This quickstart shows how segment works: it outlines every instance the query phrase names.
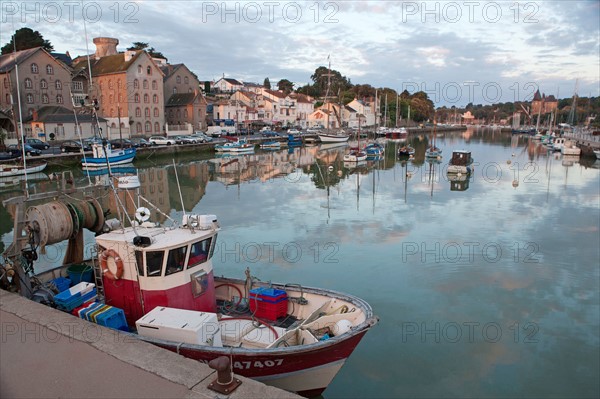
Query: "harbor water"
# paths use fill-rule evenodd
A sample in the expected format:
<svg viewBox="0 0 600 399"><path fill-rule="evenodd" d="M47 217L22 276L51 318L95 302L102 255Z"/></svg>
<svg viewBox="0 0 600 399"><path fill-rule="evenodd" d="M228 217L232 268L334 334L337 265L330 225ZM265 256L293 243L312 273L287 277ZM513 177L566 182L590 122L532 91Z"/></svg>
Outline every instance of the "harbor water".
<svg viewBox="0 0 600 399"><path fill-rule="evenodd" d="M183 211L217 215L221 228L214 257L215 274L243 278L247 266L260 280L320 287L354 294L370 303L381 322L370 330L324 394L324 398L539 397L599 397L600 361L600 161L551 153L539 141L498 131L470 130L437 135L435 144L444 151L440 160L424 160L425 149L432 139L426 135L411 135L407 141L417 150L413 159L400 159L394 154L404 143L387 140L385 156L359 164L343 163L344 147L315 146L256 153L234 157L189 154L175 159L183 207L170 158L143 159L134 163L140 177L142 194L170 217L180 221ZM471 150L475 168L472 174L447 176L446 169L453 150ZM12 222L8 210L3 208L0 229L5 247L12 239ZM49 247L39 267L60 261L61 246ZM48 190L54 183L42 177L31 182L32 190ZM14 185L1 190L2 200L17 194ZM78 183L88 182L80 169L72 169ZM153 219L164 221L166 217L153 210Z"/></svg>

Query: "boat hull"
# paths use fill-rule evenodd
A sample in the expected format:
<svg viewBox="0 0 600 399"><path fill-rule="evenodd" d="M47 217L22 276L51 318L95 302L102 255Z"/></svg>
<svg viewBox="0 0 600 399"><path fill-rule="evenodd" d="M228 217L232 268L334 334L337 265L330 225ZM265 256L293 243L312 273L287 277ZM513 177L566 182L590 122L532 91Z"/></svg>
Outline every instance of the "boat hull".
<svg viewBox="0 0 600 399"><path fill-rule="evenodd" d="M345 135L325 134L319 134L318 136L322 143L334 143L347 142L349 139L349 135Z"/></svg>
<svg viewBox="0 0 600 399"><path fill-rule="evenodd" d="M15 165L0 165L0 177L6 177L17 176L32 173L36 173L40 172L46 168L47 164L43 163L38 165L32 166L25 168L23 166Z"/></svg>
<svg viewBox="0 0 600 399"><path fill-rule="evenodd" d="M135 149L127 149L116 154L108 157L108 165L107 162L107 158L103 157L98 158L94 157L86 157L82 159L82 166L89 168L107 168L109 163L111 166L127 164L132 162L136 155Z"/></svg>
<svg viewBox="0 0 600 399"><path fill-rule="evenodd" d="M141 337L141 339L195 360L206 363L220 356L232 357L233 371L237 374L260 381L268 385L273 386L309 397L319 395L325 390L371 326L367 324L366 326L353 332L349 337L342 339L333 338L311 345L293 347L269 349L218 348L195 345L178 344Z"/></svg>

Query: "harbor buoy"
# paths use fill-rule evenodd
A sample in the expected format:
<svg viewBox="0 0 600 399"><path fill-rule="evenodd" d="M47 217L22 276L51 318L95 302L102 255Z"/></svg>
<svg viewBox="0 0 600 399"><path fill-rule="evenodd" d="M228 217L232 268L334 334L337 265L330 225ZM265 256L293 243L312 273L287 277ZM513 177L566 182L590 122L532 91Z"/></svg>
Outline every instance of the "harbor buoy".
<svg viewBox="0 0 600 399"><path fill-rule="evenodd" d="M516 180L513 180L512 185L514 188L518 187L519 183L518 180L514 179Z"/></svg>
<svg viewBox="0 0 600 399"><path fill-rule="evenodd" d="M507 160L507 164L510 165L511 164L511 160L509 160L511 159Z"/></svg>

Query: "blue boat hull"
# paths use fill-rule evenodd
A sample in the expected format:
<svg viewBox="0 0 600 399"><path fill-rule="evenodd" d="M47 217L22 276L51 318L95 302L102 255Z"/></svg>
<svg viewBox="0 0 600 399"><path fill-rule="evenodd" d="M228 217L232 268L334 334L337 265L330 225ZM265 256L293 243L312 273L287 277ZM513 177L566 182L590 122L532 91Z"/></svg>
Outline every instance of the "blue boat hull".
<svg viewBox="0 0 600 399"><path fill-rule="evenodd" d="M136 155L136 149L126 149L119 152L118 155L115 155L108 157L108 161L111 166L116 165L131 163ZM90 168L90 167L94 167L98 168L107 167L107 158L104 157L102 158L87 157L82 160L82 166Z"/></svg>

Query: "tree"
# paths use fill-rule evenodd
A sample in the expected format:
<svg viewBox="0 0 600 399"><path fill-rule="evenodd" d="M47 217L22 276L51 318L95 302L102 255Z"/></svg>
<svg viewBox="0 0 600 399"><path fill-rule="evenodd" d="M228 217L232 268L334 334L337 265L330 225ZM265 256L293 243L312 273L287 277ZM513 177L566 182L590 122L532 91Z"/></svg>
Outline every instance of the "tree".
<svg viewBox="0 0 600 399"><path fill-rule="evenodd" d="M152 58L159 58L163 59L168 60L161 52L157 51L152 47L149 47L149 44L144 42L134 42L132 46L128 48L127 49L127 50L132 51L143 50L147 52Z"/></svg>
<svg viewBox="0 0 600 399"><path fill-rule="evenodd" d="M49 41L44 39L42 35L38 32L26 27L18 29L7 44L2 47L0 53L3 55L8 54L14 51L14 44L16 41L16 50L19 51L37 47L41 47L50 52L54 50L53 46Z"/></svg>
<svg viewBox="0 0 600 399"><path fill-rule="evenodd" d="M293 90L294 83L286 79L281 79L277 84L279 90L284 92L286 95L292 92Z"/></svg>
<svg viewBox="0 0 600 399"><path fill-rule="evenodd" d="M265 89L271 89L271 86L270 81L268 77L267 76L264 80L264 81L263 85Z"/></svg>
<svg viewBox="0 0 600 399"><path fill-rule="evenodd" d="M352 86L351 82L346 77L341 75L341 73L335 70L329 71L328 67L321 66L316 69L314 74L310 76L313 82L313 86L318 96L323 96L327 95L331 96L335 96L343 91L349 90ZM329 94L327 94L327 90L328 80L330 84ZM331 76L327 75L331 74Z"/></svg>

